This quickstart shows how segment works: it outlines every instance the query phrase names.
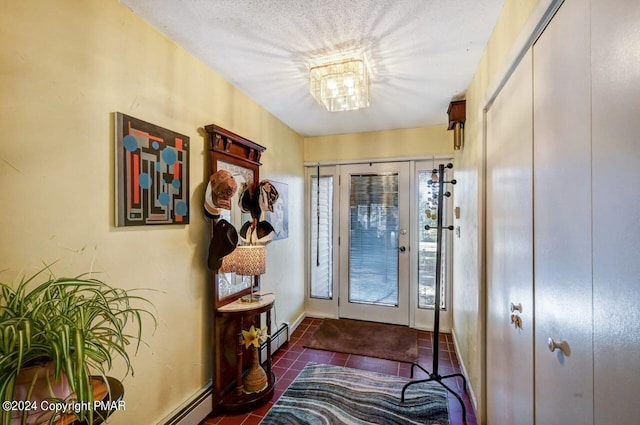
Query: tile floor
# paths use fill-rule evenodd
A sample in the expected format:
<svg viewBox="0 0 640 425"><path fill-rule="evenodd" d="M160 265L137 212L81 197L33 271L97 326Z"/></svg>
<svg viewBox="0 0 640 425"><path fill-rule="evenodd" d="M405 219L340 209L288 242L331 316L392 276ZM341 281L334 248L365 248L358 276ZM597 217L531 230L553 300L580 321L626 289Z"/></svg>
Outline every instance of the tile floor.
<svg viewBox="0 0 640 425"><path fill-rule="evenodd" d="M411 364L357 355L353 355L306 348L304 346L307 339L316 329L323 319L306 318L291 335L290 341L277 352L273 360L273 370L277 378L276 386L272 400L267 404L252 412L238 415L221 415L208 418L199 425L257 425L272 405L282 394L309 361L348 367L395 375L409 377ZM462 384L460 378L449 378L442 381L448 386L458 392L464 401L467 412L467 420L465 424L462 419L462 411L458 400L448 392L450 425L476 425L476 418L469 398L469 394L462 390ZM439 372L441 376L460 372L459 364L456 357L452 338L450 334L440 334ZM432 332L419 331L419 363L431 372L433 359L432 344ZM425 378L426 374L416 368L415 379Z"/></svg>

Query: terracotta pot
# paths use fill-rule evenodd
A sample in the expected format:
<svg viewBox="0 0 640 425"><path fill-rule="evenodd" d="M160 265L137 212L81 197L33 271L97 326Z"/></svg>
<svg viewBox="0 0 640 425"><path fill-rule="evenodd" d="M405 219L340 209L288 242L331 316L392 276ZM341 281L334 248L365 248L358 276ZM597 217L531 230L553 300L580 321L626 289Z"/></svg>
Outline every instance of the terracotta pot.
<svg viewBox="0 0 640 425"><path fill-rule="evenodd" d="M253 346L251 350L253 357L252 364L248 371L245 374L243 378L243 391L246 393L255 393L264 390L267 386L267 374L260 364L258 349Z"/></svg>
<svg viewBox="0 0 640 425"><path fill-rule="evenodd" d="M24 424L29 425L43 424L49 421L50 417L56 413L55 411L41 410L42 405L42 401L54 398L63 400L68 399L72 393L66 376L62 373L58 379L54 381L54 366L52 361L47 363L33 366L21 369L17 377L14 392L14 400L28 402L29 410L27 420ZM15 411L12 416L11 425L18 425L22 424L21 419L22 411ZM31 396L27 398L30 392Z"/></svg>

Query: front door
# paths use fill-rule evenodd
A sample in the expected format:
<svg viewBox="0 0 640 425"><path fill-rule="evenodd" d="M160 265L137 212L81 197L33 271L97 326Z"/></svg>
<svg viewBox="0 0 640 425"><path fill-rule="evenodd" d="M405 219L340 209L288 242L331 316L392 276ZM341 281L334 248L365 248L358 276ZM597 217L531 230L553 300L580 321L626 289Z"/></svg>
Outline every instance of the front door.
<svg viewBox="0 0 640 425"><path fill-rule="evenodd" d="M347 165L340 168L340 286L339 317L405 325L409 325L409 242L410 238L409 215L410 162Z"/></svg>

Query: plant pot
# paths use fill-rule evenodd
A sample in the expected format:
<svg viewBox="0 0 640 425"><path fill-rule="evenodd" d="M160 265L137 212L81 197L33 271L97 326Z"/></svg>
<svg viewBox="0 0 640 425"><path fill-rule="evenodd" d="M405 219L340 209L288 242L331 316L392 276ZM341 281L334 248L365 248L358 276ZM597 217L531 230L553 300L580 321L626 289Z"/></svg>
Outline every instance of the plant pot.
<svg viewBox="0 0 640 425"><path fill-rule="evenodd" d="M263 391L267 386L267 374L260 364L259 359L259 353L257 348L253 347L251 349L253 357L251 366L245 374L243 378L243 391L249 394Z"/></svg>
<svg viewBox="0 0 640 425"><path fill-rule="evenodd" d="M28 413L26 422L21 422L22 418L22 411L16 411L12 414L11 425L19 425L23 424L30 425L42 424L47 423L56 412L48 410L41 410L43 400L56 399L67 400L72 393L66 376L62 373L56 381L54 378L55 369L52 361L47 363L32 366L21 369L16 378L14 390L14 401L28 401Z"/></svg>

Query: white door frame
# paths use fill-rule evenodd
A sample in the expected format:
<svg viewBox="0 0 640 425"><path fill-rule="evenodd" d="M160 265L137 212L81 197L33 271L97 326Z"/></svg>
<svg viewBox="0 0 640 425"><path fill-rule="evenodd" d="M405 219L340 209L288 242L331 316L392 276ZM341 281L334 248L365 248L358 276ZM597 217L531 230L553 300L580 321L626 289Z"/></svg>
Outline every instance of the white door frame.
<svg viewBox="0 0 640 425"><path fill-rule="evenodd" d="M409 225L407 250L410 254L408 266L409 274L409 302L408 325L419 329L433 330L434 309L418 309L418 251L411 248L418 245L418 235L417 231L418 217L424 211L418 211L417 196L419 188L417 184L417 172L423 169L430 170L435 164L452 162L450 156L437 155L427 157L376 159L349 162L315 163L306 163L306 178L305 187L310 187L310 178L317 174L317 168L319 164L321 175L334 175L334 199L333 204L335 213L334 220L334 240L337 247L334 251L334 260L333 298L311 298L309 294L310 277L309 266L310 257L306 254L307 262L307 283L305 287L306 297L305 309L309 316L318 317L336 318L340 317L338 301L340 293L339 284L341 270L345 269L346 264L340 265L340 250L337 246L339 237L339 211L341 202L339 179L342 167L357 164L400 162L409 162ZM453 288L452 275L453 262L452 258L454 238L452 231L447 231L442 234L446 237L450 248L450 254L445 256L447 271L447 288L446 292L448 308L440 312L440 330L447 332L452 329L452 316L453 312L452 297ZM310 217L311 207L309 190L305 190L305 216ZM308 236L314 220L305 220L306 226L305 231ZM448 199L449 211L453 211L453 199L455 198L455 186L452 190L454 197ZM306 244L306 253L310 254L310 245Z"/></svg>
<svg viewBox="0 0 640 425"><path fill-rule="evenodd" d="M410 223L410 162L392 162L372 164L357 164L340 167L340 239L340 286L339 317L405 325L409 325L409 275L410 237L412 230ZM406 247L404 252L398 250L398 302L396 306L375 305L351 302L349 298L349 282L350 214L350 176L361 174L383 174L386 173L398 173L398 247Z"/></svg>

